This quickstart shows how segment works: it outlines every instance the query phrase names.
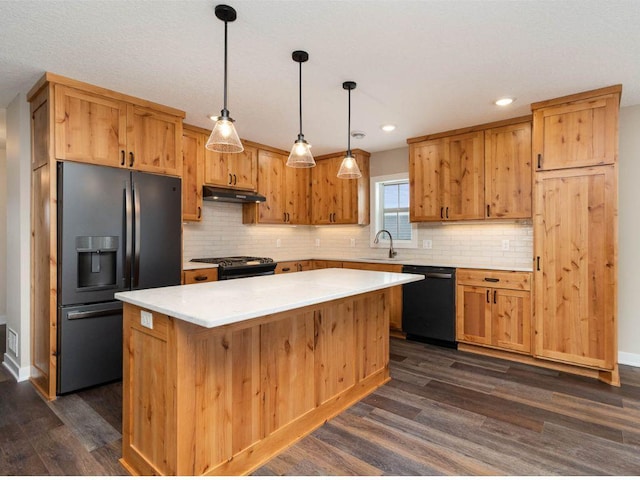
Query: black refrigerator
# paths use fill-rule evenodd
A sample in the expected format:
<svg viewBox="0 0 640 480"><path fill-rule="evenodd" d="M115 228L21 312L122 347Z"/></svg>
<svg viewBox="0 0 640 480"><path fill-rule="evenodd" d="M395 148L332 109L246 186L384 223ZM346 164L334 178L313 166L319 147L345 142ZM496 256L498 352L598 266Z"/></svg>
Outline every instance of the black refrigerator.
<svg viewBox="0 0 640 480"><path fill-rule="evenodd" d="M58 288L57 393L62 394L122 378L122 303L113 298L116 292L181 284L181 179L123 169L60 161L57 166Z"/></svg>

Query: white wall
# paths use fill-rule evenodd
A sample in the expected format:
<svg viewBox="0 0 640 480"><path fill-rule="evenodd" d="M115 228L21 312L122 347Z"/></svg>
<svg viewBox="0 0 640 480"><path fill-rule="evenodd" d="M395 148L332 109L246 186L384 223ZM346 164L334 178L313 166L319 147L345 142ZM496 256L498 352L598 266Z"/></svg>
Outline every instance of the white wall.
<svg viewBox="0 0 640 480"><path fill-rule="evenodd" d="M6 109L0 109L0 325L6 324L6 297L7 279L6 256L6 234L7 230L6 219L6 209L7 197L6 192L7 188L6 173Z"/></svg>
<svg viewBox="0 0 640 480"><path fill-rule="evenodd" d="M21 381L28 379L30 360L30 176L31 170L29 105L24 94L20 94L11 103L6 111L7 131L6 158L7 199L6 216L7 247L6 252L6 264L8 279L6 291L7 307L7 329L11 329L18 334L18 356L6 351L3 364Z"/></svg>
<svg viewBox="0 0 640 480"><path fill-rule="evenodd" d="M640 270L640 223L638 213L640 202L640 105L622 108L620 114L619 151L619 263L618 282L619 362L640 366L640 285L638 274Z"/></svg>

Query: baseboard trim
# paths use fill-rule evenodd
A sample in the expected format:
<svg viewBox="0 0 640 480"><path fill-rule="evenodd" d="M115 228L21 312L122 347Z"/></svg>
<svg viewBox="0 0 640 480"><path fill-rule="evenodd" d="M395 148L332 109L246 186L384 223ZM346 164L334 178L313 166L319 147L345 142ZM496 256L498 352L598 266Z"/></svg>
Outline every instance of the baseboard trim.
<svg viewBox="0 0 640 480"><path fill-rule="evenodd" d="M5 352L3 364L16 380L17 382L21 382L29 380L30 374L30 368L26 367L20 368L13 358L12 358L7 354Z"/></svg>
<svg viewBox="0 0 640 480"><path fill-rule="evenodd" d="M5 315L0 315L0 325L6 325L7 321L7 316Z"/></svg>
<svg viewBox="0 0 640 480"><path fill-rule="evenodd" d="M636 367L640 367L640 354L624 352L618 351L618 363L621 364Z"/></svg>

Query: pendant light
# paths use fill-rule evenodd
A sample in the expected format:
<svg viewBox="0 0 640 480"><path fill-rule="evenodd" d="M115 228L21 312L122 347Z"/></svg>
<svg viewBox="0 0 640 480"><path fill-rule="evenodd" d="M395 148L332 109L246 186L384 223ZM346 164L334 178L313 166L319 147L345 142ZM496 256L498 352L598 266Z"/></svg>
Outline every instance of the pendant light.
<svg viewBox="0 0 640 480"><path fill-rule="evenodd" d="M314 167L316 164L310 150L311 146L304 138L302 131L302 63L307 61L309 57L307 52L303 51L294 51L292 54L292 59L299 64L299 116L300 128L297 140L294 143L287 161L286 165L290 167L301 168L305 168Z"/></svg>
<svg viewBox="0 0 640 480"><path fill-rule="evenodd" d="M342 85L344 89L348 91L348 147L345 158L343 160L337 175L338 178L349 179L353 179L362 177L362 175L355 159L352 154L350 146L350 128L351 106L351 90L356 89L356 83L352 81L346 81Z"/></svg>
<svg viewBox="0 0 640 480"><path fill-rule="evenodd" d="M225 25L224 32L224 104L220 116L211 118L216 121L211 134L206 144L206 149L223 153L241 153L244 149L233 124L234 120L229 116L229 112L227 108L227 24L236 20L237 17L235 9L227 5L222 4L215 7L215 14L217 18L223 21Z"/></svg>

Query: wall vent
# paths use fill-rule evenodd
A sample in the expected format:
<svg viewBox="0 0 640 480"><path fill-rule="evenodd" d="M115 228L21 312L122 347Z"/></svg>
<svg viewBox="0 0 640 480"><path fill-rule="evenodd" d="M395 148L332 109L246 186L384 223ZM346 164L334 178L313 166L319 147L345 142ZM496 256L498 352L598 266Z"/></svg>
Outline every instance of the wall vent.
<svg viewBox="0 0 640 480"><path fill-rule="evenodd" d="M7 328L7 348L8 352L13 354L18 359L18 335L12 328Z"/></svg>

